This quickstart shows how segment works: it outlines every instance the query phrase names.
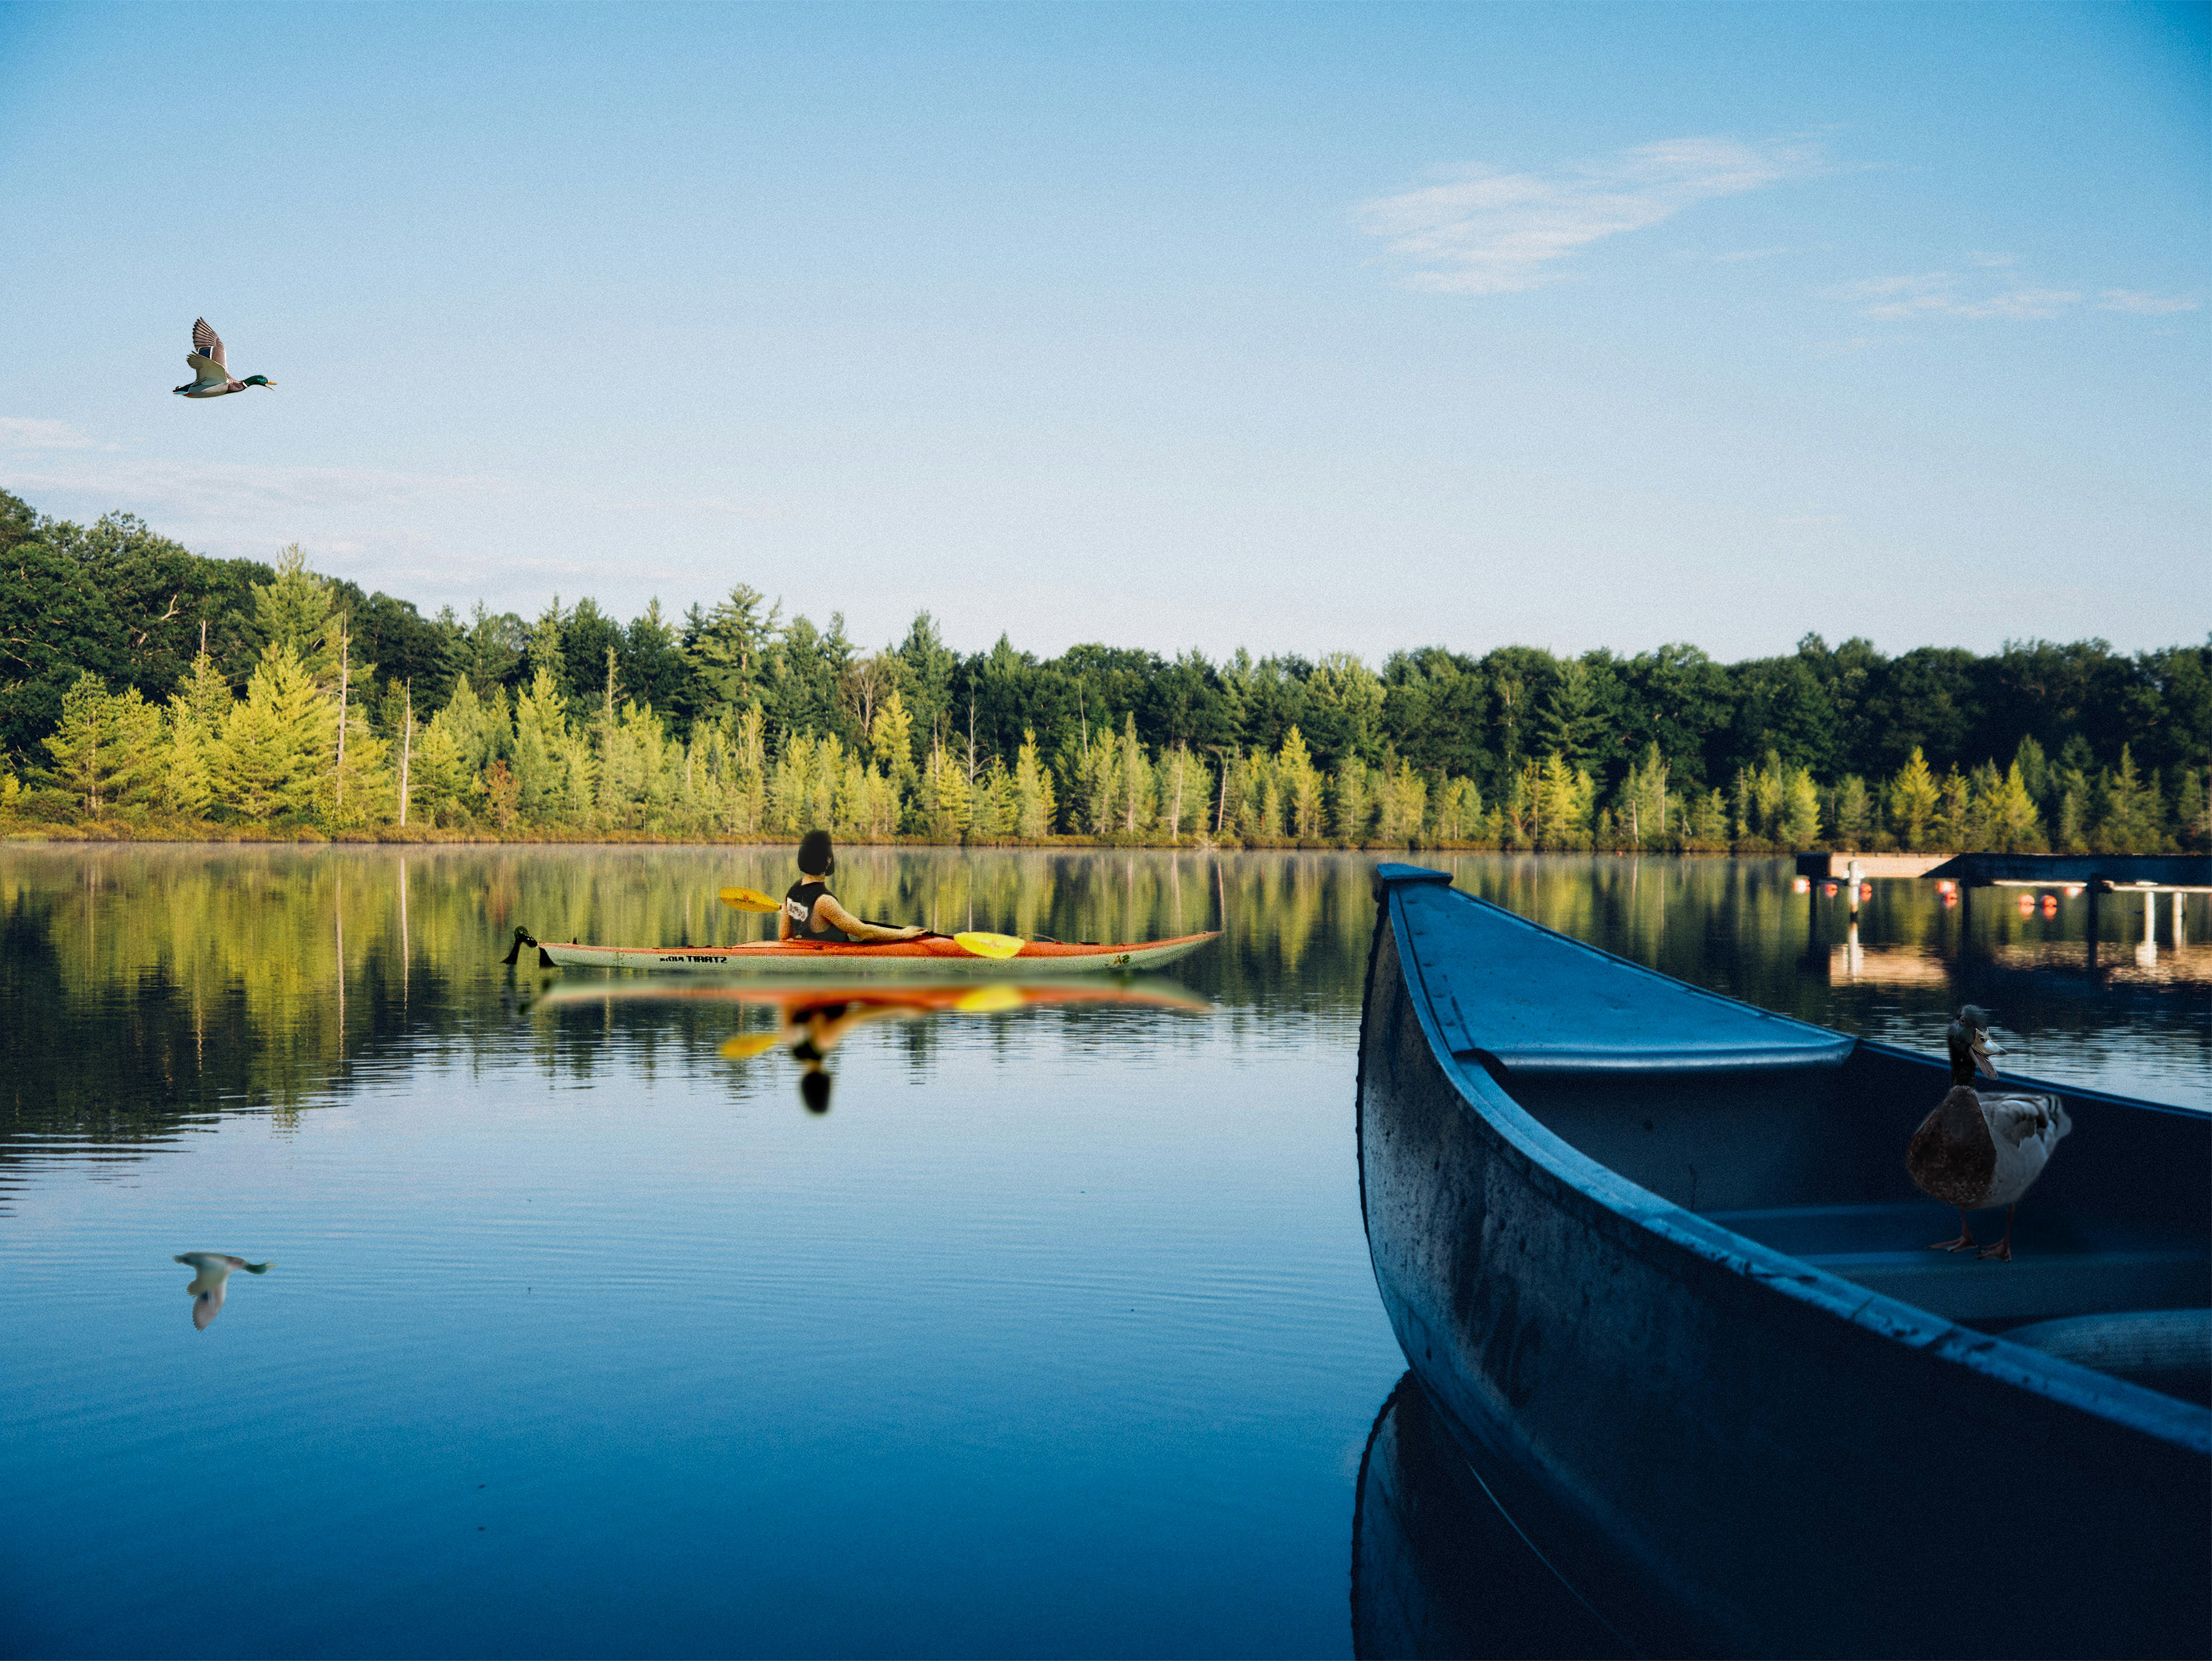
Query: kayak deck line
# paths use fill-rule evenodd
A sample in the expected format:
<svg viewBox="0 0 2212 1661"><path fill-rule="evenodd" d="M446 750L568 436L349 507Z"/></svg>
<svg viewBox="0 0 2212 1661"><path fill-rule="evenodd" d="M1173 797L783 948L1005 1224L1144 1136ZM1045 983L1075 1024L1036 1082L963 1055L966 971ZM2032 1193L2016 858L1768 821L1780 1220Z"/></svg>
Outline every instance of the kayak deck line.
<svg viewBox="0 0 2212 1661"><path fill-rule="evenodd" d="M626 947L540 942L519 927L506 963L514 965L524 946L536 947L541 968L601 967L680 973L750 973L882 977L1027 978L1086 973L1126 973L1152 969L1187 955L1218 937L1215 931L1146 943L1078 943L1028 939L1014 956L997 960L975 955L945 936L888 943L757 942L726 947Z"/></svg>

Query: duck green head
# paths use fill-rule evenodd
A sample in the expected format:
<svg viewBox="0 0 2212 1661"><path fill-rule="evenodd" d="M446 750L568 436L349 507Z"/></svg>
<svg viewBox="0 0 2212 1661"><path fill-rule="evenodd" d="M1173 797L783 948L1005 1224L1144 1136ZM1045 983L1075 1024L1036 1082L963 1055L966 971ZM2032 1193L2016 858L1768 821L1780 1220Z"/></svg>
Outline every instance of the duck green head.
<svg viewBox="0 0 2212 1661"><path fill-rule="evenodd" d="M273 387L275 383L264 376L257 374L245 379L240 385L247 386L255 386Z"/></svg>

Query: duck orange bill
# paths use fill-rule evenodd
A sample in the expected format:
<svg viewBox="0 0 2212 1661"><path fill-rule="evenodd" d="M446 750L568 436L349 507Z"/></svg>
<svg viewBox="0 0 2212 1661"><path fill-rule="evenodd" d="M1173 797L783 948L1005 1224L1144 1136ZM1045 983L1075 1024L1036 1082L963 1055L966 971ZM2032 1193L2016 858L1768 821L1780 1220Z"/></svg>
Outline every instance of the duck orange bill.
<svg viewBox="0 0 2212 1661"><path fill-rule="evenodd" d="M781 902L757 890L735 886L723 888L718 892L721 902L738 910L761 913L773 913L781 910Z"/></svg>
<svg viewBox="0 0 2212 1661"><path fill-rule="evenodd" d="M1009 960L1018 955L1025 943L1018 937L1000 934L973 931L957 933L952 937L956 944L972 955L996 961Z"/></svg>

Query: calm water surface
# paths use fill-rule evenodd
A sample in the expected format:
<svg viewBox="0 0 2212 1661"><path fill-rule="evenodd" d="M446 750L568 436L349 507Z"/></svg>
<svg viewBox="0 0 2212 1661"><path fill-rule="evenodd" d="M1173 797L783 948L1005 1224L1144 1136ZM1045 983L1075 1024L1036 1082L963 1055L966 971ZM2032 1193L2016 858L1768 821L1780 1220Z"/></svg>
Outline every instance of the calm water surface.
<svg viewBox="0 0 2212 1661"><path fill-rule="evenodd" d="M0 1223L11 1280L0 1416L0 1648L31 1654L1341 1654L1352 1648L1355 1493L1373 1428L1401 1487L1424 1492L1422 1435L1387 1407L1404 1367L1376 1296L1358 1217L1351 1100L1372 860L1351 856L847 852L840 889L865 915L1077 938L1138 938L1225 924L1227 936L1141 1003L865 1009L815 1028L834 1086L828 1113L807 1111L775 1004L498 964L510 931L654 943L750 938L762 925L714 903L723 882L782 889L786 859L769 850L96 850L0 849ZM2093 954L2082 900L2027 915L2002 894L1947 907L1923 883L1879 883L1854 932L1843 900L1793 894L1787 862L1457 858L1460 885L1642 961L1792 1014L1929 1048L1960 998L1990 1003L2023 1070L2210 1107L2203 900L2144 944L2141 910L2103 906ZM1576 1610L1499 1545L1455 1643L1590 1648ZM1511 1540L1479 1517L1409 1543L1369 1531L1361 1573L1411 1588L1453 1539ZM183 1252L228 1252L273 1266L196 1304Z"/></svg>

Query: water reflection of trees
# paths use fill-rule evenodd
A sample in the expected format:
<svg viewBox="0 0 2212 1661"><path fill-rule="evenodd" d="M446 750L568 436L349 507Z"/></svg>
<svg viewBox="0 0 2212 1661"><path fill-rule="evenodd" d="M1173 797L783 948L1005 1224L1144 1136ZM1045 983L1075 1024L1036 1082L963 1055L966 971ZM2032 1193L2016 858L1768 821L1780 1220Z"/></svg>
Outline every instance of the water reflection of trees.
<svg viewBox="0 0 2212 1661"><path fill-rule="evenodd" d="M0 848L0 1024L10 1062L0 1087L0 1168L50 1154L123 1149L231 1111L291 1115L402 1067L530 1066L550 1083L587 1084L620 1066L653 1078L665 1068L691 1069L734 1030L729 1012L678 1008L570 1009L516 1030L536 974L508 977L497 962L516 924L544 938L692 945L762 937L773 921L730 912L714 897L728 882L781 893L793 876L787 851L759 846L262 850L121 845ZM2112 1024L2111 998L2085 997L2060 969L2008 967L2062 961L2049 948L2086 937L2087 901L2068 898L2050 919L1989 894L1949 906L1929 883L1881 882L1859 912L1863 948L1927 955L1942 972L1914 985L1832 985L1827 965L1850 923L1845 897L1796 894L1788 860L1440 854L1463 888L1671 974L1788 1013L1849 1028L1937 1011L1999 976L2007 1025L2041 1021L2053 1035ZM1220 927L1221 943L1177 967L1177 978L1223 1009L1202 1033L1171 1022L1137 1040L1153 1046L1284 1042L1286 1014L1312 1020L1295 1041L1350 1044L1373 916L1369 857L1328 853L854 848L841 852L838 891L863 916L1073 940L1139 940ZM1074 1055L1125 1053L1129 1029L1103 1010L1066 1018L1062 1040ZM917 1022L880 1038L925 1077L947 1039L936 1023ZM2108 904L2098 921L2108 943L2139 936L2140 917ZM988 1042L1002 1057L1021 1041L1012 1028L994 1028Z"/></svg>

